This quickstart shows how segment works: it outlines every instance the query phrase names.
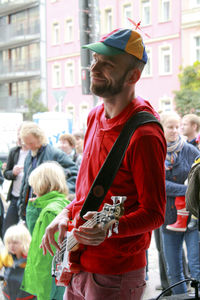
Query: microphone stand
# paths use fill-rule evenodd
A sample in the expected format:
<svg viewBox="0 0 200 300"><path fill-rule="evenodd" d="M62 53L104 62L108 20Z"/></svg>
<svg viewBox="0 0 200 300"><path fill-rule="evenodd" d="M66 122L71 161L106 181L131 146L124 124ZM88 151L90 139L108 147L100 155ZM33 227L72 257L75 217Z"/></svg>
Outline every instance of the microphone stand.
<svg viewBox="0 0 200 300"><path fill-rule="evenodd" d="M187 279L180 281L175 284L172 285L166 289L160 294L159 295L155 300L161 299L159 298L172 288L176 286L185 282L191 282L191 286L195 288L195 296L194 298L188 297L190 298L182 298L180 299L189 300L194 299L199 300L200 298L198 294L198 286L200 283L198 280L192 279ZM177 294L176 296L178 296Z"/></svg>

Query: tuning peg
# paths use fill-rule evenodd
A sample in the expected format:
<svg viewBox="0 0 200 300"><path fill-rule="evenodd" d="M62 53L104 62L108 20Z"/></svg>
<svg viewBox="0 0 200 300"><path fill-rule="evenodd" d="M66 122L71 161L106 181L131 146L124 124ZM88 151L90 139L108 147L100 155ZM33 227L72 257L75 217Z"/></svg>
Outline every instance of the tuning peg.
<svg viewBox="0 0 200 300"><path fill-rule="evenodd" d="M117 204L118 198L118 196L111 196L111 198L113 202L113 204Z"/></svg>
<svg viewBox="0 0 200 300"><path fill-rule="evenodd" d="M122 205L127 198L126 196L119 196L119 200Z"/></svg>
<svg viewBox="0 0 200 300"><path fill-rule="evenodd" d="M122 205L127 198L126 196L111 196L111 198L113 202L113 204L117 204L117 202L121 203Z"/></svg>

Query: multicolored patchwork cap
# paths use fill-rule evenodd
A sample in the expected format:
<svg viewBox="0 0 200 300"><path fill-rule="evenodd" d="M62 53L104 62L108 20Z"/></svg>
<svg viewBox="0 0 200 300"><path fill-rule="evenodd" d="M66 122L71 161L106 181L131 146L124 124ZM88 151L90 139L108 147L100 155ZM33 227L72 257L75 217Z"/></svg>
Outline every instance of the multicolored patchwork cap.
<svg viewBox="0 0 200 300"><path fill-rule="evenodd" d="M99 54L101 54L107 56L112 56L124 53L125 52L130 54L136 57L140 60L144 62L146 65L147 59L147 55L143 41L141 35L137 32L133 30L129 29L117 29L102 37L100 41L98 42L89 44L82 47L83 48L89 49Z"/></svg>

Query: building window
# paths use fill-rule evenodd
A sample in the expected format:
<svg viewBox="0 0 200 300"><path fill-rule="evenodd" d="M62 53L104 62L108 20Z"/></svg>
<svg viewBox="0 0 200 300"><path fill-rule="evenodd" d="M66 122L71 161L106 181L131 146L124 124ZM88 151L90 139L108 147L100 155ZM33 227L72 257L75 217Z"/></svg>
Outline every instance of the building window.
<svg viewBox="0 0 200 300"><path fill-rule="evenodd" d="M160 75L167 75L172 73L172 59L171 46L163 46L161 47L160 48L159 63L159 67Z"/></svg>
<svg viewBox="0 0 200 300"><path fill-rule="evenodd" d="M124 28L131 28L133 27L132 23L128 20L128 18L132 19L133 17L132 12L132 8L131 4L127 4L123 6L123 24Z"/></svg>
<svg viewBox="0 0 200 300"><path fill-rule="evenodd" d="M74 62L72 61L67 61L65 65L65 85L68 86L72 86L75 84L75 80L74 76L75 78L74 72L75 74L74 69Z"/></svg>
<svg viewBox="0 0 200 300"><path fill-rule="evenodd" d="M171 0L160 0L160 21L162 22L166 22L170 20L170 10Z"/></svg>
<svg viewBox="0 0 200 300"><path fill-rule="evenodd" d="M148 25L151 23L151 5L150 0L141 0L141 10L142 24L143 26Z"/></svg>
<svg viewBox="0 0 200 300"><path fill-rule="evenodd" d="M53 65L52 74L52 87L55 88L60 88L61 86L61 68L60 64L55 64Z"/></svg>
<svg viewBox="0 0 200 300"><path fill-rule="evenodd" d="M112 18L113 20L112 13L112 9L106 9L105 12L105 24L104 22L105 26L105 32L108 32L112 31L113 26L112 23Z"/></svg>
<svg viewBox="0 0 200 300"><path fill-rule="evenodd" d="M54 45L58 45L60 41L60 26L58 22L54 22L56 23L53 23L53 27L52 32L53 30L52 35L52 40L53 38L52 43Z"/></svg>
<svg viewBox="0 0 200 300"><path fill-rule="evenodd" d="M173 102L171 98L166 96L162 97L164 98L159 99L159 110L162 112L172 111L173 109Z"/></svg>
<svg viewBox="0 0 200 300"><path fill-rule="evenodd" d="M65 23L65 42L69 42L73 41L74 37L73 36L73 24L72 19L67 19Z"/></svg>
<svg viewBox="0 0 200 300"><path fill-rule="evenodd" d="M28 46L24 46L26 47L21 47L15 48L11 50L11 68L12 72L22 71L27 70L28 66L29 68L30 60L29 55L30 50Z"/></svg>
<svg viewBox="0 0 200 300"><path fill-rule="evenodd" d="M12 85L12 96L19 99L24 100L28 99L30 95L30 91L28 81L22 81L18 82L14 82Z"/></svg>
<svg viewBox="0 0 200 300"><path fill-rule="evenodd" d="M148 77L152 76L152 49L148 48L150 49L146 49L147 54L148 58L147 62L142 73L142 77Z"/></svg>

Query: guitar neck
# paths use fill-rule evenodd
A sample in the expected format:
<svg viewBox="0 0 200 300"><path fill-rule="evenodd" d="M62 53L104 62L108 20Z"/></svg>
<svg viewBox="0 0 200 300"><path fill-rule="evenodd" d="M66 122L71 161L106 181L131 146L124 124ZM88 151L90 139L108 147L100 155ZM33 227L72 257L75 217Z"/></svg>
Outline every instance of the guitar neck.
<svg viewBox="0 0 200 300"><path fill-rule="evenodd" d="M71 251L78 243L73 234L73 230L72 229L71 235L68 237L67 242L67 251ZM96 214L89 220L84 223L84 227L92 227L96 225L97 223L97 214L99 213Z"/></svg>

